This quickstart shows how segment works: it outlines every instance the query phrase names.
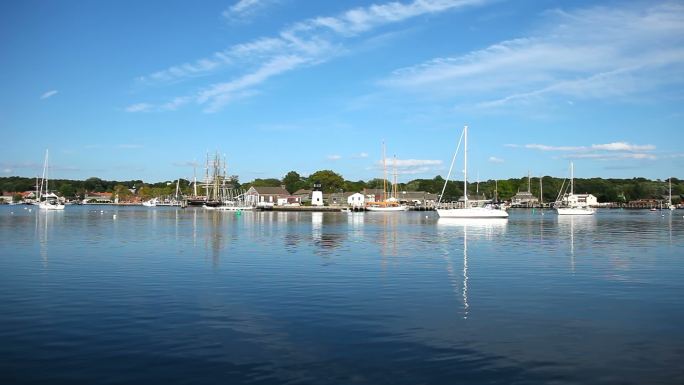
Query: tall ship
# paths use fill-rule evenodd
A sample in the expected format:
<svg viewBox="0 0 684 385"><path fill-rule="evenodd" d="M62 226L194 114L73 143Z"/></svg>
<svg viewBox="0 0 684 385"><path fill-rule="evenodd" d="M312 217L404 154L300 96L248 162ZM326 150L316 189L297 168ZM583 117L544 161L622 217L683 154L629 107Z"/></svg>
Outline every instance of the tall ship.
<svg viewBox="0 0 684 385"><path fill-rule="evenodd" d="M253 208L245 203L243 190L236 188L234 179L227 174L227 162L224 155L223 157L217 152L213 157L207 156L205 171L205 175L203 181L198 183L196 174L193 179L193 195L186 198L187 204L194 206L202 206L208 209L231 211L251 210Z"/></svg>
<svg viewBox="0 0 684 385"><path fill-rule="evenodd" d="M394 158L393 167L394 165L393 180L390 187L392 190L388 191L386 160L385 146L383 142L383 197L382 201L370 202L366 204L366 211L385 212L401 212L408 211L408 206L404 205L399 202L398 195L396 163L396 157Z"/></svg>

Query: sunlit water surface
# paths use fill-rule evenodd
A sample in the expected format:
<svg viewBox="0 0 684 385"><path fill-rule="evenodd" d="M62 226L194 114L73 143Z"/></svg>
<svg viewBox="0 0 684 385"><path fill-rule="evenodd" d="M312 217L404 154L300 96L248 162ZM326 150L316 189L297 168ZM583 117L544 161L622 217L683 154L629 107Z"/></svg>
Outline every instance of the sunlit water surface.
<svg viewBox="0 0 684 385"><path fill-rule="evenodd" d="M42 212L22 206L0 206L0 384L40 383L293 384L478 384L670 384L684 384L684 212L602 211L591 217L558 217L550 212L512 211L509 221L462 221L438 219L434 213L290 213L266 212L225 213L191 209L95 206L70 206L63 212Z"/></svg>

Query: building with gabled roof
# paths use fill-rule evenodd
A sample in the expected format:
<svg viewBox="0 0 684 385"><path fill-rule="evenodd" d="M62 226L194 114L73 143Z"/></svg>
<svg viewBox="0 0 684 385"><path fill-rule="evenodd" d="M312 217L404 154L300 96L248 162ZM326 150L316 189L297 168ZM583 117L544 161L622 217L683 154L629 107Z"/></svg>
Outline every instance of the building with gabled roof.
<svg viewBox="0 0 684 385"><path fill-rule="evenodd" d="M291 196L287 190L283 187L258 187L252 186L245 194L245 201L248 205L259 206L272 206L277 204L279 199L287 198Z"/></svg>

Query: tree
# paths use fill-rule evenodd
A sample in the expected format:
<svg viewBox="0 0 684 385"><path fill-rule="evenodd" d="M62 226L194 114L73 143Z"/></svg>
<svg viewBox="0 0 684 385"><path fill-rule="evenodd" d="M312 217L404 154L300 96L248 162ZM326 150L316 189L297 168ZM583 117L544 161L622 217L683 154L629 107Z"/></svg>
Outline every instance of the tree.
<svg viewBox="0 0 684 385"><path fill-rule="evenodd" d="M105 190L104 185L103 187L103 182L100 178L92 177L87 179L83 182L85 189L91 192L95 191L96 192L104 192Z"/></svg>
<svg viewBox="0 0 684 385"><path fill-rule="evenodd" d="M338 191L343 188L345 182L342 176L330 170L321 170L311 174L308 178L309 182L312 184L316 182L319 182L323 191L329 193Z"/></svg>
<svg viewBox="0 0 684 385"><path fill-rule="evenodd" d="M133 195L131 192L128 188L128 187L122 184L118 184L114 187L113 192L114 198L118 197L120 202L121 201L128 201Z"/></svg>
<svg viewBox="0 0 684 385"><path fill-rule="evenodd" d="M381 189L389 182L379 178L375 178L370 180L366 183L367 188L374 189Z"/></svg>
<svg viewBox="0 0 684 385"><path fill-rule="evenodd" d="M250 183L251 186L258 187L278 187L281 185L281 181L278 179L272 178L262 179L258 178L256 179Z"/></svg>
<svg viewBox="0 0 684 385"><path fill-rule="evenodd" d="M366 183L362 180L360 180L355 182L351 181L345 181L344 186L344 190L350 192L359 192L366 188Z"/></svg>
<svg viewBox="0 0 684 385"><path fill-rule="evenodd" d="M139 186L137 190L137 194L141 199L146 200L150 199L154 197L154 193L152 190L152 188L146 185L143 184Z"/></svg>
<svg viewBox="0 0 684 385"><path fill-rule="evenodd" d="M303 180L299 174L295 171L289 171L282 180L282 184L284 184L287 191L291 194L304 186Z"/></svg>
<svg viewBox="0 0 684 385"><path fill-rule="evenodd" d="M58 190L60 194L64 197L74 197L76 193L76 189L74 187L71 183L62 183L59 188Z"/></svg>

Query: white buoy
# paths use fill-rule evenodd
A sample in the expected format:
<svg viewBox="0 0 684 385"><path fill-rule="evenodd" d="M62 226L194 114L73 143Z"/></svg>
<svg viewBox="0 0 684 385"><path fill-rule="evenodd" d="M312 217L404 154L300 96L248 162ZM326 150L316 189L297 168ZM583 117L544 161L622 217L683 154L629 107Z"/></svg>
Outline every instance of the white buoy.
<svg viewBox="0 0 684 385"><path fill-rule="evenodd" d="M113 219L116 219L117 217L117 216L115 213L113 216Z"/></svg>

